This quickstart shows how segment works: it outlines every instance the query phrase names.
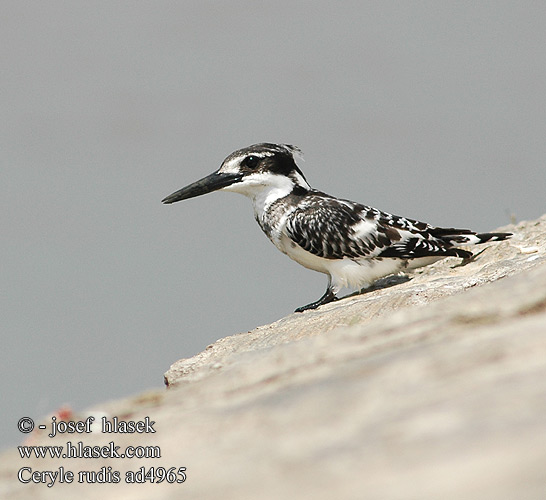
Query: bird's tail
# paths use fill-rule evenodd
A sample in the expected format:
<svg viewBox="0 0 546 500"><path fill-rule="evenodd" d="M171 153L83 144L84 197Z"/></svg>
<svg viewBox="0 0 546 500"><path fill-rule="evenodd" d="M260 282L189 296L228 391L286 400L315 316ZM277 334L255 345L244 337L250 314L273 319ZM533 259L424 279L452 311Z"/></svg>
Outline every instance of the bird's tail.
<svg viewBox="0 0 546 500"><path fill-rule="evenodd" d="M505 240L511 237L513 233L505 233L501 232L493 233L477 233L467 230L453 230L453 233L446 229L443 234L439 235L444 241L448 241L451 245L471 245L484 243L490 241L500 241Z"/></svg>
<svg viewBox="0 0 546 500"><path fill-rule="evenodd" d="M499 232L501 233L480 233L475 235L480 240L476 243L483 243L489 241L500 241L508 239L514 234L512 233L505 233Z"/></svg>

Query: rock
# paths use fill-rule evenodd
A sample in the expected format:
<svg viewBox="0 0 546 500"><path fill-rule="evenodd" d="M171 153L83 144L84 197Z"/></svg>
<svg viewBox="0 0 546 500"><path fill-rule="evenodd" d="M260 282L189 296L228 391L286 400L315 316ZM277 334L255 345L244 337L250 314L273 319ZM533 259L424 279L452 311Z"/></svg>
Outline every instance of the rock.
<svg viewBox="0 0 546 500"><path fill-rule="evenodd" d="M545 233L546 215L539 220L501 228L498 230L515 232L513 238L508 241L473 247L474 253L481 252L474 262L461 266L461 259L448 258L416 271L411 280L401 283L399 277L389 277L380 281L385 287L323 306L317 310L292 314L272 324L260 327L250 332L222 338L194 357L176 362L165 375L165 383L169 386L203 377L224 365L234 362L241 353L258 350L319 335L341 326L363 325L375 318L385 317L409 306L424 305L440 298L461 292L469 288L495 281L501 278L514 275L545 261L546 238Z"/></svg>
<svg viewBox="0 0 546 500"><path fill-rule="evenodd" d="M381 288L283 319L250 332L222 338L194 357L176 362L164 376L169 389L102 405L80 416L82 420L92 413L122 420L154 420L155 434L87 434L47 438L44 433L31 435L31 444L64 445L69 440L91 446L107 445L111 440L122 450L127 446L160 446L161 458L133 459L20 459L18 451L7 451L0 457L1 498L115 498L270 499L287 498L469 499L478 498L543 500L546 489L546 258L546 217L501 229L515 232L511 240L482 246L483 252L473 261L461 267L459 259L447 259L414 273L407 282L386 286L401 279L387 279ZM119 484L20 484L16 476L22 466L38 470L57 470L60 466L75 472L110 467L121 474ZM125 471L138 471L140 467L186 467L187 480L182 484L126 484Z"/></svg>

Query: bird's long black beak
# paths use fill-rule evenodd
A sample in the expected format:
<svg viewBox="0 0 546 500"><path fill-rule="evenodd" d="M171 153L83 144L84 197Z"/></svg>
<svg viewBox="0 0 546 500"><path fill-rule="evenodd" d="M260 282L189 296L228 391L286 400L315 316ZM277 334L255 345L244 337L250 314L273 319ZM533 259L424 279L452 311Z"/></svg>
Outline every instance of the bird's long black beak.
<svg viewBox="0 0 546 500"><path fill-rule="evenodd" d="M227 173L215 172L173 193L162 200L162 203L169 204L183 200L199 196L228 186L242 179L242 175L237 173Z"/></svg>

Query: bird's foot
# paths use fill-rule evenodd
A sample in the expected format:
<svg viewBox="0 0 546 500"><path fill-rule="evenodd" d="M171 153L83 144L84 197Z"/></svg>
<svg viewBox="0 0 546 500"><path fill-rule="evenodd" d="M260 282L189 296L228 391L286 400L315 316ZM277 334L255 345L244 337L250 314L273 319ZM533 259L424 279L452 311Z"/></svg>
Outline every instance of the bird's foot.
<svg viewBox="0 0 546 500"><path fill-rule="evenodd" d="M333 293L332 289L328 288L325 293L321 298L316 301L296 309L295 312L302 312L308 310L315 309L322 305L338 300L338 297Z"/></svg>

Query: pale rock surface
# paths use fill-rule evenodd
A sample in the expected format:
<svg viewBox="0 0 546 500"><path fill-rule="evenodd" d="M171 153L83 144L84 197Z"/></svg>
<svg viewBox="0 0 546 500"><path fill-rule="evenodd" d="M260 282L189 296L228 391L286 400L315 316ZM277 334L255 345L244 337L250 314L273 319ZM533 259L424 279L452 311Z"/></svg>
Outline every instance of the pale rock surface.
<svg viewBox="0 0 546 500"><path fill-rule="evenodd" d="M160 445L160 459L21 459L15 449L0 455L0 498L19 499L259 499L449 499L542 500L546 498L546 216L501 229L516 233L510 241L483 245L484 250L474 261L459 267L459 259L447 259L411 275L412 280L326 305L317 310L292 315L250 332L222 338L198 355L175 363L165 375L169 389L101 405L76 418L105 415L126 420L141 420L148 416L155 422L156 434L101 434L98 429L91 434L47 438L44 432L31 434L26 444L64 445L68 439L93 447L114 441L119 447ZM20 467L55 471L61 466L74 472L109 467L121 473L120 484L21 484L16 479ZM183 484L126 485L124 472L142 467L186 467L187 479ZM402 280L391 278L382 284Z"/></svg>

